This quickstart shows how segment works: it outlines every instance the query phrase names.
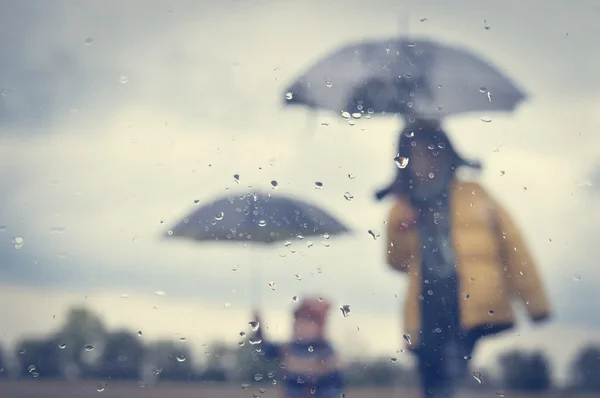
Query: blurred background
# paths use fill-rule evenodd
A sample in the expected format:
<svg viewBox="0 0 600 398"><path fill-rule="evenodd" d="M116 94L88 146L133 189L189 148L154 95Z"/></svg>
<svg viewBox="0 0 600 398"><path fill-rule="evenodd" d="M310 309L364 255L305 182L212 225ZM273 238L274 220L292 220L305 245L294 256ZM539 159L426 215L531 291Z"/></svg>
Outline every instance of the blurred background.
<svg viewBox="0 0 600 398"><path fill-rule="evenodd" d="M143 377L127 368L134 383L150 384L160 367L168 378L233 382L237 396L247 396L260 384L271 383L267 373L256 381L262 364L238 353L251 348L242 335L251 319L249 297L260 294L269 336L284 340L290 333L293 298L313 293L326 295L333 304L330 334L357 385L409 382L413 360L403 349L400 315L407 283L385 265L383 232L389 207L373 200L373 191L392 178L397 132L402 122L395 117L362 119L350 124L334 113L283 108L282 93L301 71L335 48L355 41L407 35L468 47L513 77L530 97L512 116L476 114L449 119L447 126L460 152L483 161L483 172L465 177L477 179L513 214L535 256L556 312L550 323L533 329L524 318L519 328L482 342L471 365L495 388L528 386L567 388L575 383L575 364L584 361L590 374L600 375L600 303L597 299L600 219L600 135L600 91L598 42L600 7L592 0L511 2L489 1L265 1L174 1L142 0L90 2L0 0L0 339L3 374L19 383L49 377L92 380L92 393L111 377L109 342L127 345L145 372ZM313 203L341 219L356 232L351 236L253 248L161 241L161 234L198 204L250 188L295 196ZM30 369L31 355L51 357L66 340L92 345L78 369L49 364L57 370ZM540 371L541 376L515 382L506 374L517 363ZM160 348L173 354L172 371L148 358ZM260 287L247 283L260 266ZM46 340L55 351L42 351ZM350 314L336 308L349 305Z"/></svg>

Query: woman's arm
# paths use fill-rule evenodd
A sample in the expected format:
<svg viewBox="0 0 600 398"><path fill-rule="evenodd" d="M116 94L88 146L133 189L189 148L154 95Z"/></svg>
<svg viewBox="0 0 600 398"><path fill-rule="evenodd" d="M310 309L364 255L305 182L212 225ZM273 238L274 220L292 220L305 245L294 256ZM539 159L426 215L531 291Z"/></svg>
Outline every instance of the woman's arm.
<svg viewBox="0 0 600 398"><path fill-rule="evenodd" d="M506 267L506 275L514 293L517 295L525 302L527 310L531 318L535 321L543 320L549 317L551 310L549 302L535 263L526 245L523 237L519 229L508 212L498 202L493 202L499 231L503 261Z"/></svg>
<svg viewBox="0 0 600 398"><path fill-rule="evenodd" d="M418 235L416 232L416 217L413 210L408 203L403 200L398 200L393 206L389 214L387 224L387 261L390 266L395 269L402 272L409 272L412 263L414 263L416 253L413 253L413 248L418 247Z"/></svg>

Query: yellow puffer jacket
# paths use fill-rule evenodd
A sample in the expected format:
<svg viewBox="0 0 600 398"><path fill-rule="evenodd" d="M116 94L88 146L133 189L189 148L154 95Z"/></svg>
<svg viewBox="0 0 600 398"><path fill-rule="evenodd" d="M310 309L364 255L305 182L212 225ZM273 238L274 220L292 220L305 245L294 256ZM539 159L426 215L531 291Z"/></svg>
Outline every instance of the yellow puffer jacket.
<svg viewBox="0 0 600 398"><path fill-rule="evenodd" d="M488 325L514 325L514 317L511 301L515 296L524 301L530 317L534 319L543 319L550 315L550 306L535 266L518 229L507 212L487 194L478 183L455 181L451 187L451 222L452 240L456 255L459 280L460 316L463 329L467 331ZM415 211L407 200L399 199L394 205L389 215L387 226L388 249L388 262L391 267L409 275L409 283L404 316L404 331L411 336L411 348L418 347L420 324L420 298L421 291L420 268L421 267L419 233L414 220Z"/></svg>

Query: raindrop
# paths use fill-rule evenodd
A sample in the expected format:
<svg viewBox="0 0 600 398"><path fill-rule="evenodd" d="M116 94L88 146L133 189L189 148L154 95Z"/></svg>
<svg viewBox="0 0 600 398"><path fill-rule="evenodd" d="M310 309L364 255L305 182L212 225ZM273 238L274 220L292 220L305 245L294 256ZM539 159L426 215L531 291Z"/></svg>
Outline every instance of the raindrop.
<svg viewBox="0 0 600 398"><path fill-rule="evenodd" d="M268 391L264 388L259 388L259 392L260 394L264 394Z"/></svg>
<svg viewBox="0 0 600 398"><path fill-rule="evenodd" d="M373 230L369 229L371 230L368 230L369 235L371 235L371 237L375 240L380 237L380 233L377 231Z"/></svg>
<svg viewBox="0 0 600 398"><path fill-rule="evenodd" d="M397 167L402 169L406 168L409 162L409 158L405 157L401 157L399 154L394 158L395 164L396 162Z"/></svg>
<svg viewBox="0 0 600 398"><path fill-rule="evenodd" d="M260 323L257 321L252 321L248 323L252 331L254 331L254 332L258 330L260 326Z"/></svg>
<svg viewBox="0 0 600 398"><path fill-rule="evenodd" d="M214 219L218 221L223 220L224 216L224 212L217 212L219 213L215 214Z"/></svg>
<svg viewBox="0 0 600 398"><path fill-rule="evenodd" d="M94 42L94 39L91 37L89 37L85 39L85 44L89 46L90 45Z"/></svg>
<svg viewBox="0 0 600 398"><path fill-rule="evenodd" d="M314 352L314 348L311 344L308 348L309 353L310 352Z"/></svg>
<svg viewBox="0 0 600 398"><path fill-rule="evenodd" d="M97 390L98 392L102 392L105 391L106 385L107 385L106 383L98 382L97 385Z"/></svg>
<svg viewBox="0 0 600 398"><path fill-rule="evenodd" d="M121 75L119 78L119 82L122 84L125 84L129 82L130 81L129 77L125 75Z"/></svg>
<svg viewBox="0 0 600 398"><path fill-rule="evenodd" d="M231 303L227 302L224 304L224 308L227 309L231 307Z"/></svg>
<svg viewBox="0 0 600 398"><path fill-rule="evenodd" d="M354 120L349 120L348 123L351 127L352 126L356 125L356 121Z"/></svg>
<svg viewBox="0 0 600 398"><path fill-rule="evenodd" d="M330 239L330 235L328 233L324 233L323 236L323 237L325 240L329 240Z"/></svg>
<svg viewBox="0 0 600 398"><path fill-rule="evenodd" d="M66 348L67 346L67 345L63 343L59 343L58 346L59 350L60 348L61 350Z"/></svg>
<svg viewBox="0 0 600 398"><path fill-rule="evenodd" d="M344 119L349 120L351 116L351 114L349 112L345 111L344 110L341 114Z"/></svg>
<svg viewBox="0 0 600 398"><path fill-rule="evenodd" d="M348 178L352 180L352 179L356 179L356 175L351 173L349 173L348 176Z"/></svg>
<svg viewBox="0 0 600 398"><path fill-rule="evenodd" d="M352 113L351 117L352 116L355 119L360 119L362 116L363 115L359 112L355 112L357 113Z"/></svg>
<svg viewBox="0 0 600 398"><path fill-rule="evenodd" d="M578 282L579 281L581 280L581 277L577 275L575 275L574 277L573 275L573 280Z"/></svg>
<svg viewBox="0 0 600 398"><path fill-rule="evenodd" d="M252 345L256 345L262 343L262 340L259 338L256 337L248 339L248 342Z"/></svg>
<svg viewBox="0 0 600 398"><path fill-rule="evenodd" d="M501 390L502 391L498 391L496 394L500 397L505 397L505 392Z"/></svg>
<svg viewBox="0 0 600 398"><path fill-rule="evenodd" d="M489 315L494 315L494 310L490 310L488 311Z"/></svg>
<svg viewBox="0 0 600 398"><path fill-rule="evenodd" d="M158 376L159 375L162 373L163 369L161 368L153 368L152 371L153 374Z"/></svg>
<svg viewBox="0 0 600 398"><path fill-rule="evenodd" d="M235 182L238 183L239 183L240 178L239 174L234 174L233 177Z"/></svg>
<svg viewBox="0 0 600 398"><path fill-rule="evenodd" d="M390 360L392 363L396 364L398 360L396 357L391 357Z"/></svg>
<svg viewBox="0 0 600 398"><path fill-rule="evenodd" d="M84 346L84 349L89 352L94 350L94 346L90 344L88 344Z"/></svg>
<svg viewBox="0 0 600 398"><path fill-rule="evenodd" d="M245 383L241 384L242 391L243 390L248 390L250 388L250 384Z"/></svg>
<svg viewBox="0 0 600 398"><path fill-rule="evenodd" d="M316 181L315 184L315 189L322 189L323 187L323 183L319 181Z"/></svg>
<svg viewBox="0 0 600 398"><path fill-rule="evenodd" d="M406 344L412 345L411 338L410 334L403 334L403 336L404 340L408 343Z"/></svg>
<svg viewBox="0 0 600 398"><path fill-rule="evenodd" d="M332 87L332 83L330 81L326 81L325 86L326 84L326 87L330 88Z"/></svg>
<svg viewBox="0 0 600 398"><path fill-rule="evenodd" d="M234 272L239 270L239 265L234 265L234 267L232 269Z"/></svg>
<svg viewBox="0 0 600 398"><path fill-rule="evenodd" d="M141 388L146 388L148 384L145 382L140 380L139 382L138 380L138 386Z"/></svg>
<svg viewBox="0 0 600 398"><path fill-rule="evenodd" d="M137 334L140 338L143 334L143 333L140 329L140 332L139 330Z"/></svg>
<svg viewBox="0 0 600 398"><path fill-rule="evenodd" d="M489 91L487 94L488 102L492 102L491 94Z"/></svg>
<svg viewBox="0 0 600 398"><path fill-rule="evenodd" d="M260 373L256 373L254 376L254 380L257 382L261 381L263 379L263 375Z"/></svg>
<svg viewBox="0 0 600 398"><path fill-rule="evenodd" d="M428 175L429 178L432 179L436 176L435 175L433 172L430 172Z"/></svg>
<svg viewBox="0 0 600 398"><path fill-rule="evenodd" d="M266 226L267 225L267 221L265 220L260 220L258 223L259 226L262 227Z"/></svg>
<svg viewBox="0 0 600 398"><path fill-rule="evenodd" d="M276 287L276 283L273 281L269 282L268 283L269 288L273 291L275 291Z"/></svg>
<svg viewBox="0 0 600 398"><path fill-rule="evenodd" d="M173 231L172 230L168 230L167 233L167 235L172 236L173 235Z"/></svg>
<svg viewBox="0 0 600 398"><path fill-rule="evenodd" d="M292 299L294 302L298 302L299 298L298 296L293 296Z"/></svg>
<svg viewBox="0 0 600 398"><path fill-rule="evenodd" d="M276 189L278 186L279 185L277 181L273 180L271 182L272 189Z"/></svg>
<svg viewBox="0 0 600 398"><path fill-rule="evenodd" d="M242 338L246 336L246 333L243 331L242 330L239 334L241 338L242 336Z"/></svg>
<svg viewBox="0 0 600 398"><path fill-rule="evenodd" d="M314 244L312 241L307 241L307 248L311 248Z"/></svg>
<svg viewBox="0 0 600 398"><path fill-rule="evenodd" d="M176 358L178 362L183 363L181 362L185 362L187 358L186 357L184 354L179 354Z"/></svg>
<svg viewBox="0 0 600 398"><path fill-rule="evenodd" d="M159 291L155 291L155 294L158 296L162 296L166 295L166 292L161 290L157 290Z"/></svg>
<svg viewBox="0 0 600 398"><path fill-rule="evenodd" d="M345 192L343 195L346 200L350 201L355 197L349 192Z"/></svg>
<svg viewBox="0 0 600 398"><path fill-rule="evenodd" d="M472 375L475 380L480 384L483 384L483 381L482 376L480 372L473 372Z"/></svg>
<svg viewBox="0 0 600 398"><path fill-rule="evenodd" d="M2 232L6 231L7 227L8 226L2 225L0 225L0 232Z"/></svg>
<svg viewBox="0 0 600 398"><path fill-rule="evenodd" d="M243 347L245 345L245 341L239 341L238 344L238 346Z"/></svg>
<svg viewBox="0 0 600 398"><path fill-rule="evenodd" d="M295 279L299 281L302 281L302 279L301 275L297 274L295 274Z"/></svg>
<svg viewBox="0 0 600 398"><path fill-rule="evenodd" d="M287 92L285 95L286 100L292 100L293 98L293 93L291 92Z"/></svg>
<svg viewBox="0 0 600 398"><path fill-rule="evenodd" d="M465 355L463 358L466 360L470 360L472 359L471 355Z"/></svg>
<svg viewBox="0 0 600 398"><path fill-rule="evenodd" d="M479 92L482 93L486 93L488 91L487 88L482 86L482 87L479 88Z"/></svg>
<svg viewBox="0 0 600 398"><path fill-rule="evenodd" d="M17 237L13 238L13 244L15 248L16 249L20 249L23 247L24 243L24 238L20 237Z"/></svg>
<svg viewBox="0 0 600 398"><path fill-rule="evenodd" d="M346 317L348 317L350 314L351 310L349 305L342 305L340 308L341 311L343 316Z"/></svg>
<svg viewBox="0 0 600 398"><path fill-rule="evenodd" d="M483 117L482 116L481 121L487 123L491 123L492 121L492 119L488 117Z"/></svg>

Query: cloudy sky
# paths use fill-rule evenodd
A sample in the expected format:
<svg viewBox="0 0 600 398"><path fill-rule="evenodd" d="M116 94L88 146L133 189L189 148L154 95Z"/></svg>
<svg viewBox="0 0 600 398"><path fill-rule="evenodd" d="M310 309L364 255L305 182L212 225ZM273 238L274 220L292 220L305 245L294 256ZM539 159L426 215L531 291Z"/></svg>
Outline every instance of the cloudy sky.
<svg viewBox="0 0 600 398"><path fill-rule="evenodd" d="M553 322L542 328L523 327L482 344L476 360L486 365L505 344L548 348L560 371L578 345L600 332L600 305L597 298L600 212L599 113L600 102L599 55L589 49L597 47L599 7L588 0L543 2L544 14L540 17L541 2L458 1L454 2L331 1L315 3L299 1L109 1L88 3L64 1L7 2L0 14L0 168L0 294L1 338L9 344L22 334L43 334L55 327L70 304L85 304L99 311L110 325L144 330L148 339L183 334L197 347L218 337L234 343L250 318L250 300L260 300L273 338L284 338L290 329L288 312L294 295L324 294L337 306L348 303L353 311L347 319L334 312L331 334L347 355L368 352L393 356L402 345L399 316L406 286L404 279L385 268L385 243L368 235L369 229L382 231L389 203L375 203L372 194L392 177L397 121L385 118L361 120L353 127L337 115L325 112L311 116L302 109L281 109L283 90L302 70L328 52L351 41L405 35L430 38L470 48L511 76L531 96L514 115L471 115L448 120L447 126L462 153L483 160L486 169L477 178L512 212L528 238L556 310ZM346 222L356 232L350 237L331 239L329 247L318 237L311 248L299 241L290 247L252 248L165 242L159 236L181 217L194 209L194 203L255 188L270 190L270 180L279 181L278 192L314 202ZM260 286L250 284L251 273L260 270ZM324 189L314 190L314 181L323 181ZM14 238L22 238L22 248L15 248ZM354 200L343 199L346 191L353 193Z"/></svg>

